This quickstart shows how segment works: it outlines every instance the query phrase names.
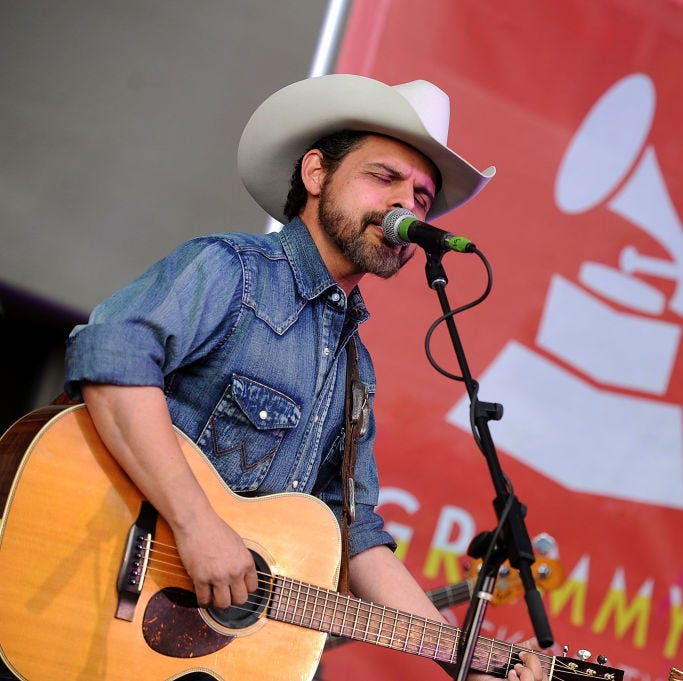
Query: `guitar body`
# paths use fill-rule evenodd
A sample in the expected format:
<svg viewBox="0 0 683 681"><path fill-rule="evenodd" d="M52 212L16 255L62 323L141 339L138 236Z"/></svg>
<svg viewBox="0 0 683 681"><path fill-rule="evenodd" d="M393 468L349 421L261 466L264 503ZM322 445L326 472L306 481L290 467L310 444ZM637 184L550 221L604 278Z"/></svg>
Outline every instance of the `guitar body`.
<svg viewBox="0 0 683 681"><path fill-rule="evenodd" d="M117 582L129 531L138 518L144 498L101 443L85 406L40 410L17 422L0 440L0 470L7 476L10 461L18 461L0 527L0 656L13 672L27 681L130 681L135 678L153 681L180 679L187 672L200 671L217 680L312 679L324 645L325 633L258 616L255 621L228 631L213 628L194 605L190 582L174 552L174 538L163 518L157 517L154 547L165 547L172 554L168 568L155 558L150 561L138 599L131 610L129 620L116 617L119 600ZM230 491L194 444L178 431L178 437L188 462L218 513L246 540L250 548L263 559L272 575L285 575L334 590L338 576L340 549L339 527L333 515L321 501L307 495L283 494L244 500ZM17 447L23 448L23 456L17 457Z"/></svg>

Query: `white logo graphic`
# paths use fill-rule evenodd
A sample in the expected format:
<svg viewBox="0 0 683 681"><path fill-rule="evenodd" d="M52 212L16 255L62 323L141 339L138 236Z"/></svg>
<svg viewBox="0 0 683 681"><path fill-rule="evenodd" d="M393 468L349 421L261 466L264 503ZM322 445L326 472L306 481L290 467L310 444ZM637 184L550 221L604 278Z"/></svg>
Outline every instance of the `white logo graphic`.
<svg viewBox="0 0 683 681"><path fill-rule="evenodd" d="M626 246L619 255L619 269L591 260L581 264L578 276L580 286L557 274L552 278L535 344L559 360L558 364L513 340L509 342L480 379L483 398L505 404L505 417L491 426L494 440L510 454L571 489L683 509L683 409L654 398L666 394L680 345L681 327L657 317L668 309L683 317L683 226L670 198L653 148L646 143L655 110L655 89L649 77L636 73L619 81L604 94L587 115L567 149L556 178L555 199L560 210L576 215L600 205L647 233L667 251L670 260L641 253L633 246ZM469 431L469 405L466 396L447 414L448 421ZM673 281L676 287L668 302L662 291L638 277L641 273ZM634 397L623 390L642 392L653 397ZM612 306L613 302L634 312L625 312Z"/></svg>

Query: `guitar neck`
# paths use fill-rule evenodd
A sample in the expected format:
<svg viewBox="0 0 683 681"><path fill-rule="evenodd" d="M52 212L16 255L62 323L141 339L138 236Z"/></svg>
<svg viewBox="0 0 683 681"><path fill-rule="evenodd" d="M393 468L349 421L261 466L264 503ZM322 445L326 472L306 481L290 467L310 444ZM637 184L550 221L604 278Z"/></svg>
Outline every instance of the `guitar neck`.
<svg viewBox="0 0 683 681"><path fill-rule="evenodd" d="M439 610L466 602L471 598L473 580L467 580L426 591L426 594L431 601Z"/></svg>
<svg viewBox="0 0 683 681"><path fill-rule="evenodd" d="M364 601L358 598L287 578L277 577L274 581L272 593L273 597L268 612L269 618L347 638L433 659L439 662L451 664L455 662L462 630L451 625L416 616L391 608ZM528 649L492 639L479 638L476 644L472 664L474 670L504 678L518 660L518 653ZM554 657L540 654L541 663L548 678L552 679Z"/></svg>

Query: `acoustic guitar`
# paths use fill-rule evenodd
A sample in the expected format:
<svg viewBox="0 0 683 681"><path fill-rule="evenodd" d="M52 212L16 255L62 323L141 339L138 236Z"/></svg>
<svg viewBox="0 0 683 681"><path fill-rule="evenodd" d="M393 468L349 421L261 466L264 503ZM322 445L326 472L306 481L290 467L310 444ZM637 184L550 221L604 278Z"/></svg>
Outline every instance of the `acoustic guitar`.
<svg viewBox="0 0 683 681"><path fill-rule="evenodd" d="M0 656L13 672L27 681L130 681L138 675L146 681L171 681L193 671L205 674L203 678L224 681L252 678L267 681L313 678L327 634L339 635L449 664L456 660L462 632L457 628L336 592L340 554L340 534L334 515L319 499L301 494L283 494L243 500L229 490L196 446L178 430L178 439L191 468L216 509L246 541L256 559L260 585L247 604L222 610L198 608L190 581L178 557L170 528L141 494L104 447L84 405L72 407L51 407L30 413L10 428L0 440L1 503L6 501L0 529ZM550 680L575 681L589 677L621 681L624 672L586 661L540 654L541 663ZM522 647L482 636L477 642L473 665L480 670L504 678Z"/></svg>

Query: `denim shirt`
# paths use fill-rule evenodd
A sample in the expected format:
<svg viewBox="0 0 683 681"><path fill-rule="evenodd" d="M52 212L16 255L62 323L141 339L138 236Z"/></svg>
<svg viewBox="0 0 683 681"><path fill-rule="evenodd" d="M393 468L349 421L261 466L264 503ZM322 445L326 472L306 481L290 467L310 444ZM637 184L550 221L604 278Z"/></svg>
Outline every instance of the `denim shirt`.
<svg viewBox="0 0 683 681"><path fill-rule="evenodd" d="M65 390L73 399L81 399L79 381L125 385L148 385L163 388L174 424L196 443L231 489L241 495L259 495L282 492L316 493L340 519L346 358L346 343L368 314L358 288L347 298L327 270L305 225L297 218L279 232L267 235L226 233L197 238L186 243L94 309L87 325L76 326L67 341ZM369 428L359 442L356 466L356 520L351 527L351 554L382 544L396 547L374 510L378 500L378 479L373 450L375 423L370 409ZM370 408L375 391L375 374L367 348L358 340L359 373L369 390Z"/></svg>

